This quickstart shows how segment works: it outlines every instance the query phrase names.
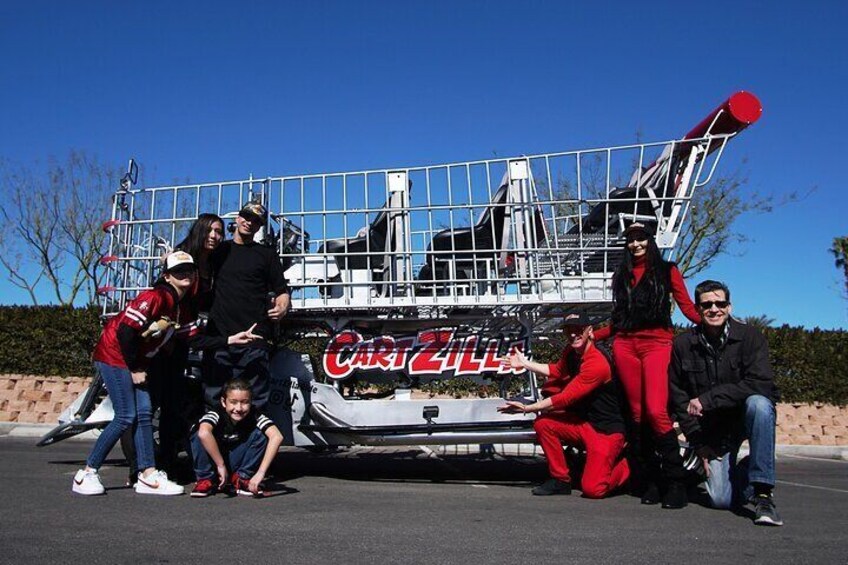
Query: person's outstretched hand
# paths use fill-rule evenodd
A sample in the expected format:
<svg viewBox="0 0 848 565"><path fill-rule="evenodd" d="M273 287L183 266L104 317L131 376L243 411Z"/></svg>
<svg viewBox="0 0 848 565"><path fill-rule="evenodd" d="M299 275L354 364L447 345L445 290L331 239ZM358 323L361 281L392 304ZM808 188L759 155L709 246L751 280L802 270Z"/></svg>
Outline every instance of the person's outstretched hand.
<svg viewBox="0 0 848 565"><path fill-rule="evenodd" d="M234 334L228 338L228 345L246 345L258 340L265 339L260 335L252 333L257 324L254 323L250 328L244 331Z"/></svg>
<svg viewBox="0 0 848 565"><path fill-rule="evenodd" d="M497 408L497 411L501 413L512 414L522 413L526 413L525 404L515 401L507 401L506 404Z"/></svg>

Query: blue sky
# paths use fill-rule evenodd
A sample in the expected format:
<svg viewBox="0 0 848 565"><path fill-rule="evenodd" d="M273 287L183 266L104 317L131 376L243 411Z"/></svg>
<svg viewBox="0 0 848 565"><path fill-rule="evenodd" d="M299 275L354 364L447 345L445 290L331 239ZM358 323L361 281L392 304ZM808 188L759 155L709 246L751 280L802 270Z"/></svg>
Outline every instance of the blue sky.
<svg viewBox="0 0 848 565"><path fill-rule="evenodd" d="M842 28L848 19L847 2L796 2L750 3L610 2L599 5L558 2L143 2L145 3L4 1L0 13L0 156L26 164L80 148L120 167L133 155L146 165L148 182L167 183L175 179L202 181L413 165L631 143L638 129L647 141L679 137L728 95L742 88L756 93L764 104L763 118L732 143L722 169L726 172L746 159L750 190L779 196L816 187L807 199L769 214L744 218L738 226L752 240L719 260L704 275L730 283L737 315L766 314L781 323L848 328L848 303L841 295L841 280L828 249L834 236L848 234L848 194L843 181L848 67L842 59L848 47ZM3 303L26 302L26 298L4 283Z"/></svg>

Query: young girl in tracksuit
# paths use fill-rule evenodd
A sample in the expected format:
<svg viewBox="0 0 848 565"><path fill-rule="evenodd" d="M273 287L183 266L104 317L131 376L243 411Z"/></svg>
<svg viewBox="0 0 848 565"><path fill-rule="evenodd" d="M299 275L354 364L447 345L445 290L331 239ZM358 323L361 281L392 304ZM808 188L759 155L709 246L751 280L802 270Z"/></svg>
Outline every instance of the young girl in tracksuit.
<svg viewBox="0 0 848 565"><path fill-rule="evenodd" d="M643 223L632 223L625 232L627 252L613 275L613 309L611 326L595 331L596 339L602 340L611 334L615 335L612 351L618 374L637 428L631 439L631 447L638 461L643 504L655 504L662 500L664 508L681 508L687 505L686 489L683 481L685 474L677 440L668 412L668 373L673 335L671 318L672 296L686 317L694 323L700 323L700 315L690 298L681 274L676 265L663 259L651 233Z"/></svg>
<svg viewBox="0 0 848 565"><path fill-rule="evenodd" d="M141 293L120 313L107 323L93 353L94 366L104 382L114 409L114 417L98 438L87 460L86 467L75 474L72 491L84 495L99 495L105 492L98 471L108 454L126 430L133 428L139 473L135 491L142 494L177 495L183 493L183 487L168 479L167 475L155 467L151 401L147 385L147 368L150 361L175 334L188 338L196 332L193 313L181 303L195 280L197 271L192 257L187 253L179 251L166 256L163 277L151 289Z"/></svg>

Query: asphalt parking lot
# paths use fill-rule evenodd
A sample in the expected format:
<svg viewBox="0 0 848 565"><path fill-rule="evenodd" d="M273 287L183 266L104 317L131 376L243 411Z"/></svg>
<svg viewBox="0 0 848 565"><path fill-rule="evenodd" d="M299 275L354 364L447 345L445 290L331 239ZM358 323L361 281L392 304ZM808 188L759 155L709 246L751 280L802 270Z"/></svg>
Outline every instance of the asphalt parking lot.
<svg viewBox="0 0 848 565"><path fill-rule="evenodd" d="M0 563L252 563L525 563L529 562L610 563L691 563L740 561L752 563L848 563L848 462L790 457L779 458L776 503L787 524L781 528L755 527L748 516L712 510L696 504L676 511L644 506L628 495L597 502L579 497L532 497L529 487L546 476L542 458L517 456L439 455L425 448L359 448L318 455L286 448L275 461L273 493L264 499L216 497L204 499L141 496L122 486L127 472L117 451L102 470L107 496L86 498L71 494L70 480L90 449L90 442L68 441L46 448L34 448L34 440L0 437L0 501Z"/></svg>

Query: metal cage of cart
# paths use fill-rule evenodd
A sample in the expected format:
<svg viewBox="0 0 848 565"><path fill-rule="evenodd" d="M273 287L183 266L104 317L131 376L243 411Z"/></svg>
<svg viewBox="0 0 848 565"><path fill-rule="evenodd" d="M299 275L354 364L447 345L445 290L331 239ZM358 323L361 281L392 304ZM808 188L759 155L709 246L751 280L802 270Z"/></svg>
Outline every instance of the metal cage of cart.
<svg viewBox="0 0 848 565"><path fill-rule="evenodd" d="M277 248L292 290L292 310L286 322L292 328L323 327L335 332L353 326L377 332L401 326L434 327L450 323L470 324L484 330L522 318L537 333L549 332L549 321L576 309L603 309L609 305L611 276L623 250L623 230L636 220L654 228L658 245L667 257L672 257L694 192L711 181L729 140L759 117L760 103L749 93L739 91L679 140L434 165L154 187L137 187L134 162L115 196L112 219L103 226L111 233L109 252L102 260L109 280L101 290L104 316L118 312L134 294L149 286L160 268L161 254L182 237L200 212L213 212L231 220L243 204L254 199L269 209L268 229L256 237Z"/></svg>

